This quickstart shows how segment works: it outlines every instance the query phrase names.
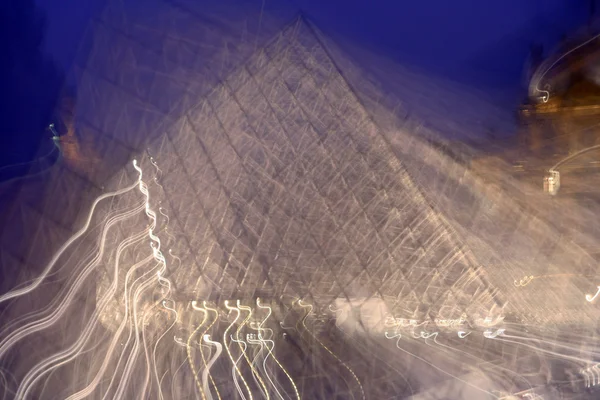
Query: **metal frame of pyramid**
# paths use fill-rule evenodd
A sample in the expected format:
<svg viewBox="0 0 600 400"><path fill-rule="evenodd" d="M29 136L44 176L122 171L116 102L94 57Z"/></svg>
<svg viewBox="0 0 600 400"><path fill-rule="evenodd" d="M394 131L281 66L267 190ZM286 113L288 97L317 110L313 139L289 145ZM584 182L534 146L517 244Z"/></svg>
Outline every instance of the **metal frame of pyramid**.
<svg viewBox="0 0 600 400"><path fill-rule="evenodd" d="M337 298L378 296L421 318L445 313L450 318L483 313L494 305L493 290L481 275L481 271L420 193L308 24L300 17L268 45L251 56L248 62L237 68L165 130L165 134L149 146L161 169L160 199L179 226L188 248L179 252L189 255L185 271L174 273L173 280L183 297L201 293L207 298L224 299L242 295L279 297L283 294L311 298L316 304L329 304Z"/></svg>
<svg viewBox="0 0 600 400"><path fill-rule="evenodd" d="M88 168L65 164L52 171L42 193L22 187L23 203L16 206L27 221L13 224L35 232L3 233L3 246L15 249L3 257L2 263L38 264L48 258L66 233L49 240L52 223L67 233L87 211L86 205L106 189L131 184L137 176L128 163L135 156L154 179L150 182L153 205L165 208L168 229L160 232L166 245L178 256L170 258L168 276L173 285L173 299L183 305L200 298L222 303L224 299L271 299L275 304L302 297L322 312L343 301L366 304L373 299L381 300L390 314L421 320L483 318L506 304L470 251L424 193L334 61L315 27L300 16L263 45L236 47L227 40L229 25L210 30L184 0L164 3L166 12L160 14L160 21L133 21L122 1L111 1L102 18L96 20L83 46L91 50L77 64L79 95L76 116L78 136L96 151L103 164ZM331 328L332 321L316 319L313 328L335 352L345 352L353 369L362 373L365 390L379 398L409 390L393 381L392 373L410 374L410 357L383 364L387 347L359 340L350 345ZM328 378L328 364L311 356L324 352L314 348L302 348L306 354L296 370L310 398L347 397L357 389ZM513 349L477 342L490 359L505 355L515 364L519 357ZM131 226L119 227L106 244L110 250L147 222L142 219ZM133 206L140 198L132 195L111 203L108 212ZM99 292L107 282L106 273L98 275ZM135 264L137 254L129 254L124 263ZM151 164L149 154L156 160L159 170ZM458 366L443 358L440 364ZM275 316L285 321L285 310ZM310 363L314 375L305 373ZM20 241L21 250L11 245ZM22 218L18 211L11 218Z"/></svg>

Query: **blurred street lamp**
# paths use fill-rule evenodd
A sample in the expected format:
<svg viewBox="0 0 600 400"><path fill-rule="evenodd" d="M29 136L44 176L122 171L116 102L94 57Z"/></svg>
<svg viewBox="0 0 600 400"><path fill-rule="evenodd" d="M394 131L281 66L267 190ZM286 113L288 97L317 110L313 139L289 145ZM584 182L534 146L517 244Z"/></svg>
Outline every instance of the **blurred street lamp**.
<svg viewBox="0 0 600 400"><path fill-rule="evenodd" d="M560 187L560 174L557 168L564 163L573 159L583 154L593 150L600 149L600 145L596 145L584 149L573 154L563 159L557 163L551 168L548 171L549 174L544 177L544 184L543 182L544 192L545 192L553 196L557 194Z"/></svg>

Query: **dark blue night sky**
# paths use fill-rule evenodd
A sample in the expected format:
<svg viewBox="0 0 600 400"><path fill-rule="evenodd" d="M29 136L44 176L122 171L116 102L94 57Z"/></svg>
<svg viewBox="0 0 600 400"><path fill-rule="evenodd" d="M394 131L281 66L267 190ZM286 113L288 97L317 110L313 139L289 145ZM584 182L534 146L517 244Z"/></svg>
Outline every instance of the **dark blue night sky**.
<svg viewBox="0 0 600 400"><path fill-rule="evenodd" d="M432 0L417 2L382 0L276 0L265 0L266 8L301 10L326 34L340 43L349 43L397 63L419 70L422 75L460 82L483 91L495 91L501 95L506 107L515 107L523 90L523 67L531 43L543 43L545 50L554 47L561 37L585 25L590 16L590 0L507 0L500 2L484 2L476 0ZM104 0L81 1L77 0L37 0L37 4L46 15L46 34L43 40L43 48L56 62L60 69L68 70L72 64L81 38L90 19L103 8ZM27 159L35 150L41 135L30 134L31 128L25 133L11 134L5 125L4 137L12 137L11 141L2 147L11 154L3 158L3 164ZM4 112L22 119L27 115L32 117L31 109L42 110L46 106L28 101L21 103L5 100L3 104L12 103L11 107L3 106ZM40 78L35 85L38 89L26 92L25 97L39 97L51 107L51 97L57 94L54 85L42 85L46 78ZM263 0L238 0L240 7L260 7ZM3 39L11 44L11 32L6 32ZM148 4L139 0L141 12ZM18 81L11 76L8 81L18 86ZM21 108L21 112L14 112L14 107ZM7 2L9 8L14 0Z"/></svg>
<svg viewBox="0 0 600 400"><path fill-rule="evenodd" d="M500 2L483 2L475 0L459 0L455 1L435 0L412 2L384 0L275 0L266 0L266 3L287 3L289 7L301 9L313 19L323 31L349 41L392 59L413 65L436 74L445 75L450 78L477 84L486 83L500 85L515 84L519 79L529 46L533 42L543 43L546 48L552 48L563 34L567 34L586 23L589 17L590 1L586 0L567 1L563 0L507 0ZM48 31L46 47L64 67L69 66L77 48L77 43L90 17L102 8L103 0L84 2L72 0L38 0L39 5L48 13ZM239 0L243 4L254 2L260 4L261 0ZM145 3L140 0L140 8Z"/></svg>

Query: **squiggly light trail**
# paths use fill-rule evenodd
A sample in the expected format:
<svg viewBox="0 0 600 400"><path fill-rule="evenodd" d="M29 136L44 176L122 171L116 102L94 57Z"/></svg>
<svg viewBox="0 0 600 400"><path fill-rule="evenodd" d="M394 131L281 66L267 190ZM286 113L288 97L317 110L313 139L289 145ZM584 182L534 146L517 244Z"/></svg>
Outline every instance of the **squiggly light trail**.
<svg viewBox="0 0 600 400"><path fill-rule="evenodd" d="M197 393L203 400L221 397L220 390L228 390L212 377L227 364L239 396L245 400L279 398L301 398L301 390L275 353L276 342L274 331L266 326L274 310L256 298L257 309L243 305L242 300L224 302L224 307L229 313L227 325L223 331L218 306L210 307L205 300L184 303L202 314L202 321L190 316L185 307L171 298L176 288L168 277L172 266L185 267L185 262L170 250L164 254L161 247L176 244L176 236L167 230L170 218L165 208L159 206L156 213L151 203L151 187L144 181L142 167L135 160L133 166L138 173L138 182L123 189L101 196L94 202L82 228L66 242L34 280L0 297L9 306L43 289L43 285L73 260L75 264L74 270L48 305L14 319L2 328L0 338L0 361L12 355L20 345L57 326L76 305L77 294L82 292L97 271L111 260L107 287L99 291L94 311L87 316L75 338L66 338L60 349L37 359L16 375L0 370L0 384L4 398L32 399L49 393L51 377L77 362L87 365L87 374L77 374L61 397L76 400L93 397L105 399L152 398L162 399L178 398L184 387ZM450 319L439 316L430 320L386 317L383 326L394 330L384 332L383 337L396 340L396 348L447 376L496 398L503 397L472 383L401 346L403 340L421 341L433 351L453 355L462 354L476 361L474 365L486 364L484 359L439 339L450 332L456 340L465 341L477 336L483 339L507 343L530 349L535 353L576 363L580 378L588 388L598 385L600 373L595 362L600 353L529 335L507 335L502 314L483 317ZM129 196L129 205L104 219L94 252L76 260L71 252L88 231L101 200ZM350 374L357 386L342 377L354 397L368 398L360 376L308 328L306 322L314 307L299 300L297 304L308 311L297 323L298 330L307 333ZM501 372L518 378L518 371L502 366L479 366L491 373ZM329 305L325 308L340 319L350 319L350 309L333 308ZM134 234L121 238L113 232L124 224L135 226ZM549 276L528 276L513 285L525 288L536 278ZM111 312L115 315L110 328L102 318ZM523 377L514 379L533 390L533 385ZM215 352L205 356L202 346L207 346ZM585 296L588 303L596 300L597 294ZM165 190L156 177L152 180L160 190ZM152 158L151 163L160 175L157 162ZM197 350L203 363L199 368L196 355ZM264 318L258 320L257 313L266 311ZM288 329L282 320L277 328ZM221 337L223 341L213 341L210 337ZM107 243L116 237L113 248ZM177 261L169 265L167 257ZM96 344L92 339L96 337L101 338ZM223 346L227 357L222 356Z"/></svg>
<svg viewBox="0 0 600 400"><path fill-rule="evenodd" d="M289 380L294 391L296 398L300 400L300 395L297 387L294 381L288 372L275 356L273 352L275 345L274 341L263 338L262 333L264 329L263 327L266 322L272 314L272 309L267 305L261 305L260 298L257 298L256 302L258 307L263 309L267 309L268 313L266 317L261 322L258 326L258 336L260 343L264 342L268 352L271 357ZM266 368L265 364L267 360L267 357L265 357L263 363L263 367L266 374ZM273 385L275 386L268 376L267 376ZM281 398L281 394L277 391L278 394Z"/></svg>
<svg viewBox="0 0 600 400"><path fill-rule="evenodd" d="M97 198L92 205L86 221L83 227L70 238L56 253L37 278L33 282L22 288L15 289L1 296L0 297L0 304L9 300L23 295L29 293L39 287L39 286L49 273L56 263L66 250L70 246L86 232L90 225L94 210L101 201L108 198L124 194L134 189L139 184L135 184L114 192L104 194Z"/></svg>
<svg viewBox="0 0 600 400"><path fill-rule="evenodd" d="M148 292L162 286L167 290L163 294L168 297L171 286L170 281L163 276L166 271L166 260L160 249L161 241L154 233L157 221L151 208L148 186L142 181L142 170L134 160L134 167L139 173L138 181L134 184L119 190L104 194L95 200L83 225L55 254L43 270L31 283L0 296L0 303L10 300L16 301L27 295L33 295L42 288L42 282L48 279L59 260L71 261L72 257L63 257L87 232L97 209L103 199L132 195L136 186L144 197L145 201L119 214L110 217L105 223L99 238L98 252L90 257L81 257L82 264L76 264L75 273L68 278L50 305L39 311L33 311L5 326L0 337L0 361L14 350L16 345L33 336L50 330L67 315L67 311L74 306L75 298L107 256L107 238L116 226L133 220L143 209L151 222L150 227L122 240L114 251L114 263L109 286L100 297L93 313L89 316L77 338L63 349L36 362L15 383L16 391L12 392L3 374L5 398L10 392L18 399L34 398L40 382L45 376L49 377L57 371L86 354L93 334L101 329L101 315L107 312L109 305L120 299L119 290L123 289L122 303L123 315L120 324L113 334L99 367L85 387L66 397L71 400L89 397L100 388L100 384L108 378L109 384L104 388L103 399L108 396L114 383L118 383L112 397L117 398L127 397L126 393L137 361L140 345L148 355L148 339L156 334L147 331L145 322L154 306L141 311ZM140 252L139 246L145 237L151 238L151 254L147 254L136 263L128 267L122 256L129 251ZM156 347L170 329L166 329L154 342L153 358L146 357L146 363L157 374ZM149 380L145 379L140 392L143 398L149 387ZM110 363L117 356L114 370L106 377ZM128 337L123 344L121 336L128 327ZM169 310L166 300L159 302ZM120 274L126 271L123 282ZM157 392L162 396L160 385ZM120 367L125 360L124 369Z"/></svg>
<svg viewBox="0 0 600 400"><path fill-rule="evenodd" d="M208 382L208 378L210 375L210 370L214 363L218 359L222 352L222 347L221 343L210 340L210 335L204 335L203 340L209 344L216 346L216 351L212 358L208 361L202 371L202 386L208 400L212 400L212 394L211 394ZM220 396L215 384L212 382L215 389L218 397L220 400Z"/></svg>
<svg viewBox="0 0 600 400"><path fill-rule="evenodd" d="M352 369L336 355L326 346L306 327L305 323L306 317L308 317L312 311L313 307L309 304L306 305L302 304L302 300L298 300L299 305L304 308L308 308L306 315L302 320L302 324L304 328L317 342L322 347L346 369L357 383L363 400L367 399L366 398L365 393L362 385L359 379Z"/></svg>

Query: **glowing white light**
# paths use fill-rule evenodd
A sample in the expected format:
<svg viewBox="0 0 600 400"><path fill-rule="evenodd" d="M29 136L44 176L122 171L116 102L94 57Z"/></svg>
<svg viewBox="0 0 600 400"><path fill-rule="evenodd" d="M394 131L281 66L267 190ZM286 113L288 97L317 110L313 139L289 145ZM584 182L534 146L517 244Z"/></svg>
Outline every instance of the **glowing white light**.
<svg viewBox="0 0 600 400"><path fill-rule="evenodd" d="M499 329L495 331L489 330L484 331L483 335L487 338L492 339L497 337L503 334L505 330L506 329Z"/></svg>
<svg viewBox="0 0 600 400"><path fill-rule="evenodd" d="M589 294L585 294L587 295L585 296L587 301L590 302L594 301L596 297L600 294L600 286L597 286L597 291L593 296Z"/></svg>
<svg viewBox="0 0 600 400"><path fill-rule="evenodd" d="M210 374L210 370L213 365L221 354L222 352L222 347L221 343L215 342L210 340L210 335L206 334L203 336L203 340L207 343L216 347L216 351L212 358L206 363L205 367L202 372L202 386L207 400L212 400L212 395L209 388L208 379L210 378L211 381L216 390L217 396L220 399L219 393Z"/></svg>

